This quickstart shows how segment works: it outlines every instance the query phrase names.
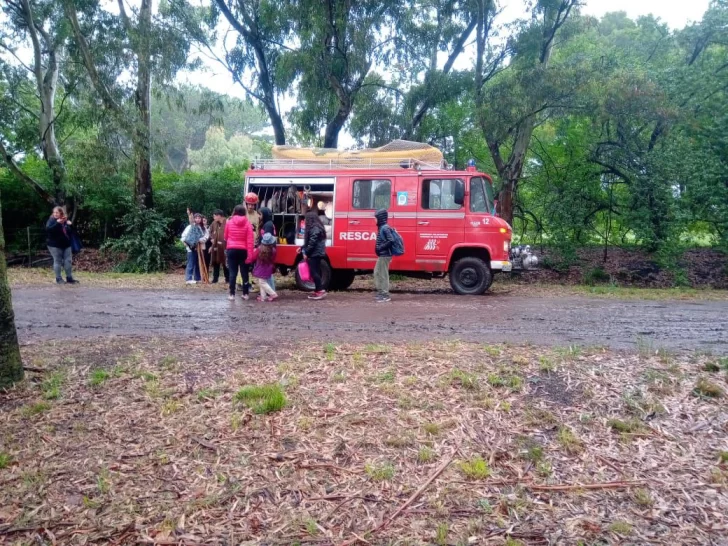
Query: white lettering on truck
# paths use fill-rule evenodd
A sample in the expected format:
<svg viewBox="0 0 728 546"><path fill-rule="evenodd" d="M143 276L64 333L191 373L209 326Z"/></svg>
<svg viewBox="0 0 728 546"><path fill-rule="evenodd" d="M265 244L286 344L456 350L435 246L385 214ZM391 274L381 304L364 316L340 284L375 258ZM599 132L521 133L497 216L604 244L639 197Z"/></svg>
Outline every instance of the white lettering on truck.
<svg viewBox="0 0 728 546"><path fill-rule="evenodd" d="M340 232L339 240L358 241L375 241L377 236L376 232Z"/></svg>

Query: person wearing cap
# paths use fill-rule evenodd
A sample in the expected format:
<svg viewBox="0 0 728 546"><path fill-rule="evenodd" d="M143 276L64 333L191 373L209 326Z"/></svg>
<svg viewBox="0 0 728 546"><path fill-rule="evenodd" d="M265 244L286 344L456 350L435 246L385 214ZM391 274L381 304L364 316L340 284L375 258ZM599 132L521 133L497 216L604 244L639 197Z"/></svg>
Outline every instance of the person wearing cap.
<svg viewBox="0 0 728 546"><path fill-rule="evenodd" d="M391 301L389 290L390 283L389 274L389 269L393 254L392 251L395 241L392 229L388 224L388 213L386 209L381 209L376 211L375 216L378 229L375 246L375 252L378 258L375 266L374 275L374 281L377 292L376 301L382 303Z"/></svg>

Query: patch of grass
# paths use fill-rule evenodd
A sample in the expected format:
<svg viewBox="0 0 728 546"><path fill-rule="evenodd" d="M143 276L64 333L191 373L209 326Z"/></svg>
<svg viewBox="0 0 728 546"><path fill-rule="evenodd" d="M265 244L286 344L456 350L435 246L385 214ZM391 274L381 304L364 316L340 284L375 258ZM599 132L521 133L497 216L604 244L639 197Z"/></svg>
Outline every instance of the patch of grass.
<svg viewBox="0 0 728 546"><path fill-rule="evenodd" d="M703 363L702 370L711 373L720 372L721 369L717 362L710 361Z"/></svg>
<svg viewBox="0 0 728 546"><path fill-rule="evenodd" d="M110 373L106 370L102 369L97 369L90 373L89 382L90 387L99 387L111 377Z"/></svg>
<svg viewBox="0 0 728 546"><path fill-rule="evenodd" d="M632 533L633 527L630 523L623 521L615 521L609 525L608 530L616 534L623 535L628 535Z"/></svg>
<svg viewBox="0 0 728 546"><path fill-rule="evenodd" d="M253 385L244 387L235 394L235 400L243 403L255 413L260 414L266 414L282 410L285 406L287 401L284 393L279 384L268 384L259 386Z"/></svg>
<svg viewBox="0 0 728 546"><path fill-rule="evenodd" d="M102 468L97 476L97 488L100 494L104 494L108 493L111 487L109 479L109 474L108 469Z"/></svg>
<svg viewBox="0 0 728 546"><path fill-rule="evenodd" d="M332 361L335 359L336 355L336 348L334 344L332 343L327 343L324 347L324 352L327 359L327 360Z"/></svg>
<svg viewBox="0 0 728 546"><path fill-rule="evenodd" d="M368 353L385 354L390 352L390 348L385 345L373 344L369 344L364 347L364 351Z"/></svg>
<svg viewBox="0 0 728 546"><path fill-rule="evenodd" d="M396 373L394 369L390 369L380 374L377 377L377 381L383 383L392 383L395 379Z"/></svg>
<svg viewBox="0 0 728 546"><path fill-rule="evenodd" d="M511 357L511 362L516 365L522 366L526 366L529 364L529 360L525 356L519 355L515 355Z"/></svg>
<svg viewBox="0 0 728 546"><path fill-rule="evenodd" d="M423 430L430 436L436 436L440 435L443 429L442 425L438 423L434 422L427 422L422 425Z"/></svg>
<svg viewBox="0 0 728 546"><path fill-rule="evenodd" d="M504 387L516 392L521 390L524 382L521 376L514 374L492 373L487 376L487 383L495 388Z"/></svg>
<svg viewBox="0 0 728 546"><path fill-rule="evenodd" d="M467 477L471 479L478 480L486 479L491 475L491 471L487 462L481 456L477 456L461 462L458 465L461 472Z"/></svg>
<svg viewBox="0 0 728 546"><path fill-rule="evenodd" d="M524 546L524 543L521 541L508 536L504 542L504 546Z"/></svg>
<svg viewBox="0 0 728 546"><path fill-rule="evenodd" d="M385 462L381 463L367 463L365 466L365 473L374 481L384 481L392 479L395 474L395 467L389 462Z"/></svg>
<svg viewBox="0 0 728 546"><path fill-rule="evenodd" d="M720 463L728 463L728 451L720 451L718 454L718 456Z"/></svg>
<svg viewBox="0 0 728 546"><path fill-rule="evenodd" d="M308 518L305 522L305 525L306 531L309 535L314 536L318 534L319 532L318 525L316 520L312 518Z"/></svg>
<svg viewBox="0 0 728 546"><path fill-rule="evenodd" d="M220 393L214 388L204 388L197 392L197 399L201 402L215 399Z"/></svg>
<svg viewBox="0 0 728 546"><path fill-rule="evenodd" d="M489 500L484 498L480 498L477 503L477 507L481 510L486 514L488 514L492 513L493 509L493 508Z"/></svg>
<svg viewBox="0 0 728 546"><path fill-rule="evenodd" d="M502 351L499 347L491 345L485 345L483 348L484 352L490 356L495 357L502 355Z"/></svg>
<svg viewBox="0 0 728 546"><path fill-rule="evenodd" d="M342 383L346 381L346 372L343 370L338 370L331 375L330 381L334 383Z"/></svg>
<svg viewBox="0 0 728 546"><path fill-rule="evenodd" d="M167 355L160 360L159 365L161 368L169 370L175 367L179 363L176 357L169 355Z"/></svg>
<svg viewBox="0 0 728 546"><path fill-rule="evenodd" d="M645 507L649 507L654 504L654 500L652 496L648 490L641 488L637 488L633 493L633 498L635 502L638 506Z"/></svg>
<svg viewBox="0 0 728 546"><path fill-rule="evenodd" d="M556 368L555 363L549 358L543 355L539 356L539 369L541 372L548 373L553 372Z"/></svg>
<svg viewBox="0 0 728 546"><path fill-rule="evenodd" d="M450 380L452 384L458 384L463 388L469 390L478 390L478 379L476 375L475 375L456 368L451 371L450 375Z"/></svg>
<svg viewBox="0 0 728 546"><path fill-rule="evenodd" d="M558 347L554 348L554 352L563 359L572 359L581 356L582 352L581 347L574 345L570 345L565 347Z"/></svg>
<svg viewBox="0 0 728 546"><path fill-rule="evenodd" d="M436 457L436 453L431 447L427 446L422 446L418 451L417 458L418 462L422 464L426 464L432 462Z"/></svg>
<svg viewBox="0 0 728 546"><path fill-rule="evenodd" d="M570 428L566 426L562 426L559 430L557 436L557 441L566 452L570 454L576 454L583 451L584 447L583 443Z"/></svg>
<svg viewBox="0 0 728 546"><path fill-rule="evenodd" d="M696 396L704 398L722 398L725 394L722 388L718 385L706 379L701 377L697 382L692 392Z"/></svg>
<svg viewBox="0 0 728 546"><path fill-rule="evenodd" d="M635 419L624 420L616 419L608 419L607 424L610 428L616 432L623 433L635 433L639 432L643 430L644 426L639 420Z"/></svg>
<svg viewBox="0 0 728 546"><path fill-rule="evenodd" d="M529 426L542 427L542 428L555 425L559 422L556 416L551 411L535 407L529 407L524 411L525 421Z"/></svg>
<svg viewBox="0 0 728 546"><path fill-rule="evenodd" d="M408 447L414 445L414 437L410 434L406 434L408 433L398 436L390 436L384 440L384 444L389 447L401 448Z"/></svg>
<svg viewBox="0 0 728 546"><path fill-rule="evenodd" d="M8 453L4 452L0 452L0 469L4 469L8 467L12 461L12 458Z"/></svg>
<svg viewBox="0 0 728 546"><path fill-rule="evenodd" d="M38 402L26 405L22 408L21 413L23 417L28 418L39 415L51 409L51 405L47 402Z"/></svg>
<svg viewBox="0 0 728 546"><path fill-rule="evenodd" d="M550 477L553 473L553 469L551 463L547 461L539 461L536 466L536 470L539 475L543 477Z"/></svg>
<svg viewBox="0 0 728 546"><path fill-rule="evenodd" d="M47 377L41 384L41 389L43 394L43 398L47 400L54 400L60 398L61 393L60 389L65 381L65 374L62 372L55 372Z"/></svg>
<svg viewBox="0 0 728 546"><path fill-rule="evenodd" d="M443 522L437 525L435 536L435 543L439 546L446 546L448 543L449 525Z"/></svg>
<svg viewBox="0 0 728 546"><path fill-rule="evenodd" d="M164 402L161 409L161 414L163 417L171 415L177 412L182 408L182 404L178 400L174 399L171 399Z"/></svg>

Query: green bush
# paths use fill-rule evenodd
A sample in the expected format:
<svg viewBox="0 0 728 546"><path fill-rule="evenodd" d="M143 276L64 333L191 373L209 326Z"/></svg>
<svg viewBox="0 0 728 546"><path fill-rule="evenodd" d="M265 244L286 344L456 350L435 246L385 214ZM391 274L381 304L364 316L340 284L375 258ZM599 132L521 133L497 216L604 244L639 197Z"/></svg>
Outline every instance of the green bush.
<svg viewBox="0 0 728 546"><path fill-rule="evenodd" d="M172 239L169 227L170 220L155 210L135 207L132 211L123 216L121 221L124 231L121 238L110 240L101 249L123 258L115 270L121 272L149 273L165 269L172 252Z"/></svg>

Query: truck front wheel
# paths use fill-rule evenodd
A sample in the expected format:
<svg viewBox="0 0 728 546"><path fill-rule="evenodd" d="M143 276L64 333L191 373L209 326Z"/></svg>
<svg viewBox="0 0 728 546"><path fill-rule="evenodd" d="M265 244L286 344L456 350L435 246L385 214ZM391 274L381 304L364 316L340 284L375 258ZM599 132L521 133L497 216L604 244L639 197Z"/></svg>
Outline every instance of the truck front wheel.
<svg viewBox="0 0 728 546"><path fill-rule="evenodd" d="M480 258L472 257L465 257L456 261L453 265L449 274L451 286L455 293L462 295L479 295L484 293L490 286L492 282L492 273L488 264Z"/></svg>

